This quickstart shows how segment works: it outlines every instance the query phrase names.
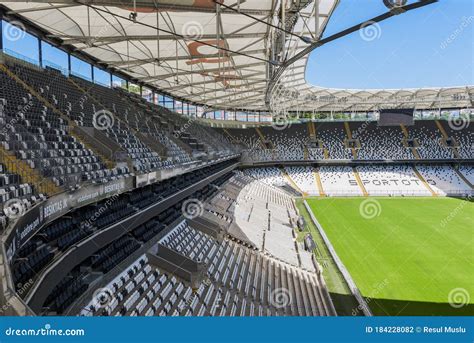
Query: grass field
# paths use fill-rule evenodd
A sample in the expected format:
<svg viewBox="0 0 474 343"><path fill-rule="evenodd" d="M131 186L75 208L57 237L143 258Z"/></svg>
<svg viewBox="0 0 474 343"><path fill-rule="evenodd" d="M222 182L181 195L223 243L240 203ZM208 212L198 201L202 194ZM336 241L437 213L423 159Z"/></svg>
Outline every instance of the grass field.
<svg viewBox="0 0 474 343"><path fill-rule="evenodd" d="M367 301L375 315L461 315L474 314L474 203L458 199L448 198L313 198L307 200L313 212L324 229L339 256ZM466 302L470 304L458 307Z"/></svg>

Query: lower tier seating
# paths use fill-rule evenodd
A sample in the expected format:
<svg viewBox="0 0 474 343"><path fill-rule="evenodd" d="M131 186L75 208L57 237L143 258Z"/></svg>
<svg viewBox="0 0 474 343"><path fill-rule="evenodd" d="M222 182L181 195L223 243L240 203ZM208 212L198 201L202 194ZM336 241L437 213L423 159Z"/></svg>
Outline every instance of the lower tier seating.
<svg viewBox="0 0 474 343"><path fill-rule="evenodd" d="M444 196L449 195L462 196L473 194L472 181L472 167L467 165L461 166L457 172L454 166L442 165L417 165L416 169L420 172L421 179L412 165L373 165L355 166L355 171L350 166L319 166L319 173L323 192L328 196L363 196L365 191L372 196L431 196L433 190L436 195ZM315 194L317 189L311 167L285 167L288 174L298 187L309 194ZM273 167L245 169L245 173L265 184L279 186L286 182L280 169Z"/></svg>
<svg viewBox="0 0 474 343"><path fill-rule="evenodd" d="M473 194L473 190L459 175L451 166L438 165L436 166L417 166L417 168L420 173L433 190L439 195L445 196L448 195L456 195L460 196Z"/></svg>
<svg viewBox="0 0 474 343"><path fill-rule="evenodd" d="M321 166L319 169L320 178L321 178L322 187L326 195L331 196L344 196L348 195L353 196L360 196L364 194L358 184L354 174L352 168L347 166Z"/></svg>
<svg viewBox="0 0 474 343"><path fill-rule="evenodd" d="M319 189L316 183L314 172L314 170L312 167L296 166L286 167L284 168L290 177L303 192L309 195L319 195Z"/></svg>
<svg viewBox="0 0 474 343"><path fill-rule="evenodd" d="M327 294L317 275L277 261L228 239L220 242L190 227L184 220L179 224L160 241L164 245L192 259L206 263L207 267L207 276L195 291L174 276L150 265L146 255L141 256L90 300L80 313L85 316L106 315L157 316L257 316L290 315L296 316L333 315L334 311L328 301Z"/></svg>
<svg viewBox="0 0 474 343"><path fill-rule="evenodd" d="M360 166L356 167L363 185L369 195L374 196L429 196L432 194L429 190L417 176L410 165L390 165L386 166L370 165L368 166Z"/></svg>

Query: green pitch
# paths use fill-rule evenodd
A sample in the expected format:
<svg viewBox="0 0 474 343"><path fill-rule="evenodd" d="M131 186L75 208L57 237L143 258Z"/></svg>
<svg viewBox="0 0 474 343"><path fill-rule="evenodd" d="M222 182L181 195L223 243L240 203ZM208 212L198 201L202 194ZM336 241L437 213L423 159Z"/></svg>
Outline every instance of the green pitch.
<svg viewBox="0 0 474 343"><path fill-rule="evenodd" d="M371 308L375 315L474 315L474 202L450 198L313 198L307 200L313 212L324 229L340 258L343 262Z"/></svg>

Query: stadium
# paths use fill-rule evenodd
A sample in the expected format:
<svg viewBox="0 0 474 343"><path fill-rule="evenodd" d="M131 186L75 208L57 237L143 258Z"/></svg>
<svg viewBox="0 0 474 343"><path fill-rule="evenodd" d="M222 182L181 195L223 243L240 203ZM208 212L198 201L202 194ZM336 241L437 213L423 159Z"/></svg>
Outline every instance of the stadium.
<svg viewBox="0 0 474 343"><path fill-rule="evenodd" d="M341 88L318 86L308 83L308 66L320 50L350 36L364 44L386 24L404 17L419 21L418 14L441 3L434 0L373 0L383 11L330 33L326 32L345 0L92 0L0 1L0 225L2 241L0 246L1 316L219 316L226 317L293 316L466 316L474 314L473 252L474 188L474 87L470 80L457 86L381 88L375 81L372 88ZM446 28L443 37L468 35L471 45L464 48L472 63L472 15L454 35Z"/></svg>

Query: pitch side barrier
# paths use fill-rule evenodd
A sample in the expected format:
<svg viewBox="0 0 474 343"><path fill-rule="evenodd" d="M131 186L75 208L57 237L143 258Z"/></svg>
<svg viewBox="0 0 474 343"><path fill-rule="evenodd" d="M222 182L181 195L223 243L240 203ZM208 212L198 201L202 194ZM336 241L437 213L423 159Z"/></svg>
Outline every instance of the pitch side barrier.
<svg viewBox="0 0 474 343"><path fill-rule="evenodd" d="M331 159L323 160L250 160L242 157L241 167L259 167L282 166L351 166L369 165L367 164L376 165L393 165L408 164L413 165L434 164L438 165L449 164L461 164L474 165L474 159L416 159L394 160L389 159L381 160L329 160Z"/></svg>
<svg viewBox="0 0 474 343"><path fill-rule="evenodd" d="M207 163L191 163L181 167L142 174L128 177L101 184L89 184L78 189L57 194L35 205L15 220L11 221L1 237L0 252L0 277L2 277L0 293L0 317L5 306L9 309L15 305L20 305L17 313L32 314L28 307L23 307L24 303L17 295L11 278L10 263L15 253L32 237L47 224L67 214L72 210L139 188L212 165L234 159L239 156L230 156ZM238 166L238 162L223 170L233 169ZM171 204L167 202L160 201L161 206Z"/></svg>
<svg viewBox="0 0 474 343"><path fill-rule="evenodd" d="M335 250L325 232L313 213L305 199L304 201L304 205L309 214L312 221L317 228L327 247L333 259L344 278L350 289L353 295L359 303L358 309L362 311L365 316L371 316L373 315L368 305L352 278L350 274L338 256Z"/></svg>

